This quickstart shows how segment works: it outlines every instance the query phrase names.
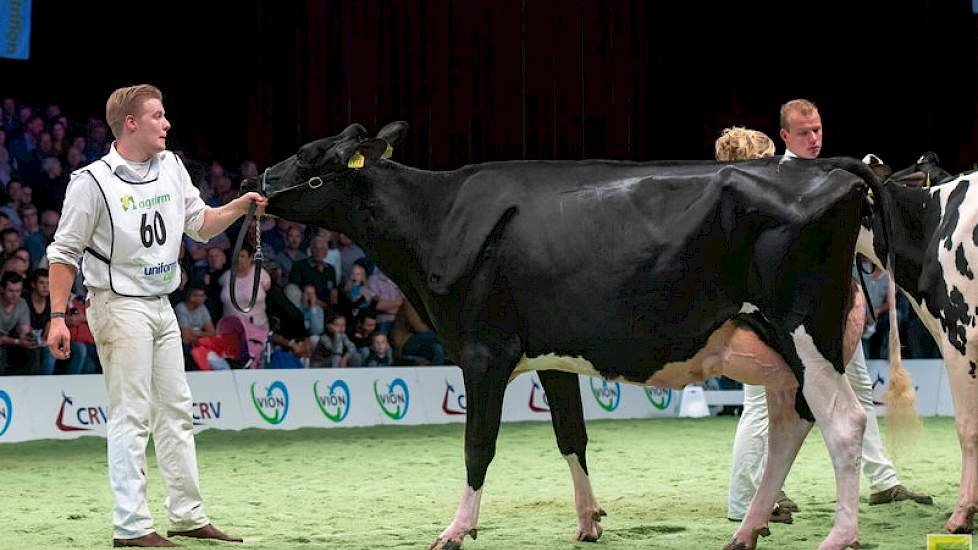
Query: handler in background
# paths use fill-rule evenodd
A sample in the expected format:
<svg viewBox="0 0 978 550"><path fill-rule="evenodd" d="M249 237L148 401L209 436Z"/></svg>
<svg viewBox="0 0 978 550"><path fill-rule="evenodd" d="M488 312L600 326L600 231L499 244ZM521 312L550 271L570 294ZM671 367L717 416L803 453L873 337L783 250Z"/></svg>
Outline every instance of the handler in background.
<svg viewBox="0 0 978 550"><path fill-rule="evenodd" d="M183 233L203 243L224 230L255 202L261 214L267 201L258 193L249 193L218 208L206 207L178 156L164 149L170 124L165 115L160 91L154 86L141 85L114 90L106 103L106 119L116 139L107 155L72 174L55 240L48 248L52 310L48 344L54 357L62 360L68 356L70 337L64 318L68 296L80 259L84 259L85 284L89 291L88 320L103 367L109 402L108 441L109 480L114 499L113 546L166 547L177 546L156 533L146 500L145 449L152 432L158 463L167 496L164 503L169 525L168 535L242 542L212 526L203 510L192 427L192 399L185 373L180 329L167 297L181 282L178 254Z"/></svg>

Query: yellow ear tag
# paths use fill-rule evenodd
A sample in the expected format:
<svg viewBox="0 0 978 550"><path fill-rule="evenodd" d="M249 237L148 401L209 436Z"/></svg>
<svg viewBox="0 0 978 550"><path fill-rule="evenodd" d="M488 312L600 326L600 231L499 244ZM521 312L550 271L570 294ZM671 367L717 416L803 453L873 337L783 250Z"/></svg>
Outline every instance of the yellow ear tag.
<svg viewBox="0 0 978 550"><path fill-rule="evenodd" d="M381 159L390 159L393 153L393 148L389 143L384 153L381 155Z"/></svg>
<svg viewBox="0 0 978 550"><path fill-rule="evenodd" d="M925 188L929 188L931 185L931 177L929 173L928 172L926 182L924 186Z"/></svg>
<svg viewBox="0 0 978 550"><path fill-rule="evenodd" d="M354 169L360 169L364 167L365 161L365 157L358 151L352 155L348 161L348 167Z"/></svg>

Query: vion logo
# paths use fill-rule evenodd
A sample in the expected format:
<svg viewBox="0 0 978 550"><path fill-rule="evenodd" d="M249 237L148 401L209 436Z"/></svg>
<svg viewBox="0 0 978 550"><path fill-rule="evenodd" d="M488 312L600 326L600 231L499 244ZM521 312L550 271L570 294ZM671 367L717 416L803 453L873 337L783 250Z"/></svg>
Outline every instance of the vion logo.
<svg viewBox="0 0 978 550"><path fill-rule="evenodd" d="M104 407L100 406L82 406L76 407L71 397L62 392L63 398L56 421L56 426L59 430L67 432L76 431L88 431L92 430L94 425L107 424L108 416ZM66 422L77 422L77 424L70 424Z"/></svg>
<svg viewBox="0 0 978 550"><path fill-rule="evenodd" d="M314 382L314 395L317 405L324 416L333 422L339 423L343 421L347 416L350 410L351 404L351 393L348 385L343 379L338 379L326 388L324 393L318 387L319 381Z"/></svg>
<svg viewBox="0 0 978 550"><path fill-rule="evenodd" d="M373 388L377 402L384 414L393 420L398 420L403 419L406 415L408 410L410 397L408 385L402 378L395 378L384 388L378 388L379 379L374 381Z"/></svg>
<svg viewBox="0 0 978 550"><path fill-rule="evenodd" d="M450 415L462 415L466 414L466 398L465 394L456 392L455 388L446 379L446 390L443 398L442 409L445 414Z"/></svg>
<svg viewBox="0 0 978 550"><path fill-rule="evenodd" d="M206 420L219 420L221 417L222 402L219 401L215 402L193 402L192 407L193 425L201 426L207 424Z"/></svg>
<svg viewBox="0 0 978 550"><path fill-rule="evenodd" d="M671 403L672 395L672 390L668 388L645 387L644 392L649 401L656 409L663 410L667 409Z"/></svg>
<svg viewBox="0 0 978 550"><path fill-rule="evenodd" d="M3 436L8 429L12 422L12 414L13 412L12 401L8 393L0 389L0 436Z"/></svg>
<svg viewBox="0 0 978 550"><path fill-rule="evenodd" d="M282 423L285 419L287 415L289 407L289 395L286 385L281 381L277 380L267 387L264 394L256 395L256 382L251 385L251 395L253 403L260 416L267 422L274 425Z"/></svg>
<svg viewBox="0 0 978 550"><path fill-rule="evenodd" d="M611 412L617 409L620 403L621 397L621 390L620 383L615 382L611 384L606 380L601 380L600 384L596 384L595 378L589 378L591 391L598 405L607 412Z"/></svg>

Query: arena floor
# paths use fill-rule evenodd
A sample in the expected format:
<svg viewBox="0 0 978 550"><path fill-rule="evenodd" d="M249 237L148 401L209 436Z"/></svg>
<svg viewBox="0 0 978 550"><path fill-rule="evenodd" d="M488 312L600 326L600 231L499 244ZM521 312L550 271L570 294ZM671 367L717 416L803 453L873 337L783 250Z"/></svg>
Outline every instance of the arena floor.
<svg viewBox="0 0 978 550"><path fill-rule="evenodd" d="M179 540L189 548L338 549L426 548L451 520L464 483L462 425L282 431L204 432L197 439L206 509L217 526L246 538L243 546ZM680 419L590 422L589 462L596 496L607 513L604 536L597 545L571 542L575 524L571 481L565 461L558 455L549 423L504 423L484 494L478 540L465 542L466 549L721 549L737 527L724 518L730 450L736 419L723 417L698 420ZM50 548L110 548L111 497L107 485L103 438L0 444L0 549ZM903 483L935 495L936 506L925 507L905 502L869 508L865 483L861 492L860 520L862 549L926 549L926 534L939 532L956 499L960 458L952 418L926 418L924 437L895 456ZM834 476L819 433L810 435L788 480L788 491L802 507L793 525L772 524L772 537L760 541L759 548L813 549L831 527L834 510ZM159 530L165 531L162 488L151 458L149 495Z"/></svg>

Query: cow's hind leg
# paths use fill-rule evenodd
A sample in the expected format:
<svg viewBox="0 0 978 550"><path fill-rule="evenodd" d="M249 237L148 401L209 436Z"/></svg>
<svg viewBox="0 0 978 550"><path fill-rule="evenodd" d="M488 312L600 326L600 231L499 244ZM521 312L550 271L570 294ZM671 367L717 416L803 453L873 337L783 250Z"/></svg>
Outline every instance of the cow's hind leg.
<svg viewBox="0 0 978 550"><path fill-rule="evenodd" d="M795 396L798 388L782 388L766 390L769 426L768 433L768 456L760 484L752 500L746 515L732 542L726 546L726 550L746 550L755 548L758 536L765 536L769 533L767 525L777 493L783 485L791 465L794 461L805 437L813 425L799 417L795 409Z"/></svg>
<svg viewBox="0 0 978 550"><path fill-rule="evenodd" d="M798 355L805 367L803 394L821 430L831 458L836 478L837 502L837 513L834 527L819 548L823 550L838 550L858 546L858 506L859 472L863 434L867 420L866 415L844 374L838 372L817 350L810 335L805 332L802 326L792 335Z"/></svg>
<svg viewBox="0 0 978 550"><path fill-rule="evenodd" d="M944 526L950 533L971 533L973 529L973 516L978 510L978 381L973 373L976 365L960 355L956 349L945 352L945 362L954 404L956 426L962 455L960 484L958 501L954 511Z"/></svg>
<svg viewBox="0 0 978 550"><path fill-rule="evenodd" d="M452 522L429 548L429 550L451 550L460 549L465 535L476 537L482 490L488 468L494 456L501 418L503 399L509 376L518 361L520 354L518 337L499 337L494 341L481 341L464 344L460 360L467 395L465 441L465 457L467 480L459 506Z"/></svg>
<svg viewBox="0 0 978 550"><path fill-rule="evenodd" d="M549 370L538 373L547 395L554 429L559 450L569 465L574 485L578 527L575 537L576 541L596 542L602 533L600 518L606 514L598 505L594 496L588 474L586 456L587 436L579 383L577 374Z"/></svg>

